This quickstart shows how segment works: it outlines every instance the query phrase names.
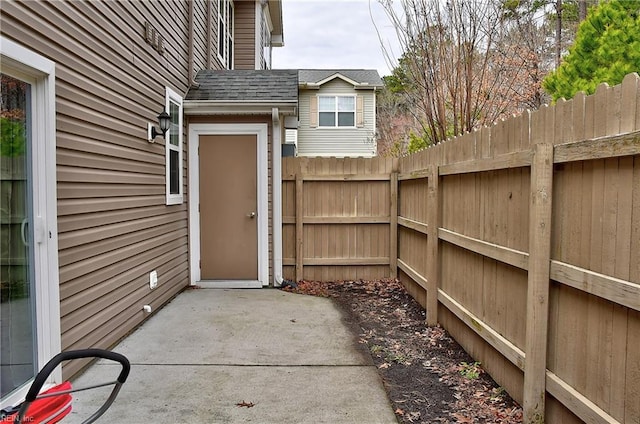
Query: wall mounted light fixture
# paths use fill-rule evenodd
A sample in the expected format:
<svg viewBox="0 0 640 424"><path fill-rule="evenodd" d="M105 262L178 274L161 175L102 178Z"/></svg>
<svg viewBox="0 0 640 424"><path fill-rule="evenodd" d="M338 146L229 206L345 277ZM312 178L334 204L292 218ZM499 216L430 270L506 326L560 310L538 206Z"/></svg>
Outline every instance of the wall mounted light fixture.
<svg viewBox="0 0 640 424"><path fill-rule="evenodd" d="M153 143L157 135L162 135L164 138L170 126L171 122L171 117L166 111L162 111L158 116L159 129L158 129L150 123L148 123L148 142Z"/></svg>

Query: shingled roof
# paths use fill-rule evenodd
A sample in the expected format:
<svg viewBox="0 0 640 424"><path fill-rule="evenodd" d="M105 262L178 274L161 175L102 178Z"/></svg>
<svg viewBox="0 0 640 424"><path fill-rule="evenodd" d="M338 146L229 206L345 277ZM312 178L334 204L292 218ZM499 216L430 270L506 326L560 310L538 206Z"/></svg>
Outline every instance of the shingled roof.
<svg viewBox="0 0 640 424"><path fill-rule="evenodd" d="M260 103L267 102L297 102L298 94L298 70L202 70L197 73L195 81L199 86L190 88L185 98L186 101L202 101L241 102L245 103L254 102Z"/></svg>
<svg viewBox="0 0 640 424"><path fill-rule="evenodd" d="M299 83L301 85L309 84L314 85L338 75L345 77L361 86L370 86L373 88L379 88L383 86L383 83L377 71L378 70L362 69L304 69L298 71Z"/></svg>

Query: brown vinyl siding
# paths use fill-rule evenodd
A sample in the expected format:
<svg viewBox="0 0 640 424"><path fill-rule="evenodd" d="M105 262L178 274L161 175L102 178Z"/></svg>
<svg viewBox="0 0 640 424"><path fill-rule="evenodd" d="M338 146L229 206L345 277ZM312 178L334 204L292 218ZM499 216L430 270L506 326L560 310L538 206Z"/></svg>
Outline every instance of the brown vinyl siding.
<svg viewBox="0 0 640 424"><path fill-rule="evenodd" d="M235 69L256 69L255 58L255 53L256 9L256 5L254 1L235 1L235 30L234 34L235 44L235 58L234 65Z"/></svg>
<svg viewBox="0 0 640 424"><path fill-rule="evenodd" d="M194 76L200 69L208 69L208 61L207 52L208 38L207 23L208 7L209 0L194 0Z"/></svg>
<svg viewBox="0 0 640 424"><path fill-rule="evenodd" d="M3 2L1 31L3 35L56 62L57 183L62 349L94 347L109 348L145 319L141 306L148 304L157 309L188 284L186 159L183 167L185 204L165 206L165 140L160 136L153 145L146 140L148 122L156 123L156 116L165 106L165 85L182 95L187 91L188 75L189 8L187 2L63 2ZM165 52L162 56L144 40L146 20L165 38ZM206 65L206 47L201 40L194 46L196 68ZM159 286L153 291L148 288L148 273L158 270ZM71 363L64 369L65 379L78 372L80 363ZM198 1L196 11L196 22L206 11L206 3ZM204 31L199 22L196 32Z"/></svg>

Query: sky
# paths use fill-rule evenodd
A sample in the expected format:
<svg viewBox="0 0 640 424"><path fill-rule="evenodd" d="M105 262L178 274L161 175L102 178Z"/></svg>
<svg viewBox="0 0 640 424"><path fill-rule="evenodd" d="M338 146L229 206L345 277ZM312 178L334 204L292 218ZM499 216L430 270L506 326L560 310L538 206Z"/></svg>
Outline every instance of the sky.
<svg viewBox="0 0 640 424"><path fill-rule="evenodd" d="M376 31L377 26L384 44L393 57L397 58L401 54L393 27L378 0L282 0L284 35L284 47L273 48L273 69L318 69L335 68L358 69L377 69L381 77L390 74L394 64L389 65L383 53L381 41Z"/></svg>

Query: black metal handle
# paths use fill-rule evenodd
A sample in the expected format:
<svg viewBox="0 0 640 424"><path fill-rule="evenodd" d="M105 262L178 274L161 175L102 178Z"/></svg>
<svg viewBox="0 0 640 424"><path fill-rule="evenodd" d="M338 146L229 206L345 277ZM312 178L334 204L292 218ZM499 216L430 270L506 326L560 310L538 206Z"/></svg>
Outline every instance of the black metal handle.
<svg viewBox="0 0 640 424"><path fill-rule="evenodd" d="M116 380L121 384L125 383L130 371L130 364L127 358L121 354L101 349L84 349L62 352L54 356L40 371L36 376L25 398L25 402L33 402L36 398L49 376L55 369L63 361L86 358L100 358L114 361L122 364L122 369Z"/></svg>

